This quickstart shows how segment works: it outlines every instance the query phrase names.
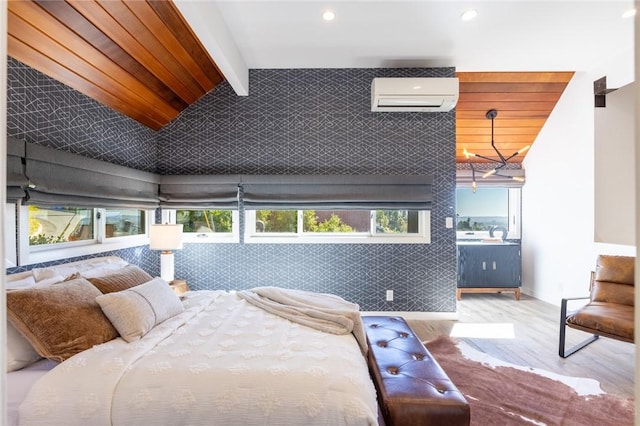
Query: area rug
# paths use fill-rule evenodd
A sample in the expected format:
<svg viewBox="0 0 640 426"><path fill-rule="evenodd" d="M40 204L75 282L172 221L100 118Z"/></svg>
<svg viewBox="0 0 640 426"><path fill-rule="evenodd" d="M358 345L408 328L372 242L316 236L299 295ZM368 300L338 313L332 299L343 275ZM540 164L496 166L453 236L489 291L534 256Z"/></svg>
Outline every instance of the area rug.
<svg viewBox="0 0 640 426"><path fill-rule="evenodd" d="M500 361L472 348L464 342L457 342L445 336L430 342L426 342L426 346L470 404L472 426L510 425L587 426L594 425L601 426L610 425L621 426L634 424L634 401L630 399L621 399L602 392L597 381L558 375L542 370L516 366Z"/></svg>

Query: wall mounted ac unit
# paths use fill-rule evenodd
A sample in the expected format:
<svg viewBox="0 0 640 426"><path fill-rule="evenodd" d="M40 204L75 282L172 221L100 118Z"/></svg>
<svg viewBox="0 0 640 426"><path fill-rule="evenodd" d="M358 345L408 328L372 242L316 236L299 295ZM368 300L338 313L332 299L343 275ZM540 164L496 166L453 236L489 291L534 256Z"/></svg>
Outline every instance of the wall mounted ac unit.
<svg viewBox="0 0 640 426"><path fill-rule="evenodd" d="M422 112L447 112L454 108L457 102L459 94L459 83L458 78L374 78L371 87L371 111Z"/></svg>

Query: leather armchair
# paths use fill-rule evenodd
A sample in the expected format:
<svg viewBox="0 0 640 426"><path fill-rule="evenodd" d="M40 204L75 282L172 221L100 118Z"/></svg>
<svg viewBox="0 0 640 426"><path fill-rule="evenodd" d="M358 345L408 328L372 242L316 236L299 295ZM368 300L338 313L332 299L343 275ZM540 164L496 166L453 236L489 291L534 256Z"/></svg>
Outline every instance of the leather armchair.
<svg viewBox="0 0 640 426"><path fill-rule="evenodd" d="M588 345L602 336L632 343L634 342L634 298L635 288L634 281L635 257L623 256L599 255L597 261L596 270L591 273L590 295L583 297L563 298L561 304L559 346L559 356L565 358ZM592 334L589 338L566 350L566 326ZM567 313L567 307L570 300L589 299L588 303L575 311Z"/></svg>

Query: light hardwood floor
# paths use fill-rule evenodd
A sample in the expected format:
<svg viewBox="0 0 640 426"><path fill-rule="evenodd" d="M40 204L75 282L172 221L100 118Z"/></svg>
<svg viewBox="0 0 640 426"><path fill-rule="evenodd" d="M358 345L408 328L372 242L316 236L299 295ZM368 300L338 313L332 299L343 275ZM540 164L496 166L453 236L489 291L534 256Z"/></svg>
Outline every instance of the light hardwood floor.
<svg viewBox="0 0 640 426"><path fill-rule="evenodd" d="M597 380L605 392L626 398L634 397L635 345L606 338L602 338L565 359L558 357L559 307L525 295L519 301L515 301L512 294L462 294L462 300L458 302L458 321L408 321L419 338L424 341L431 340L441 335L450 335L454 327L470 327L474 324L479 324L479 329L488 335L481 337L454 337L468 343L475 348L501 360L520 365L540 368L563 375L578 377L587 377ZM577 343L589 335L572 329L567 329L567 346ZM513 338L499 338L492 324L501 324L500 328L513 328Z"/></svg>

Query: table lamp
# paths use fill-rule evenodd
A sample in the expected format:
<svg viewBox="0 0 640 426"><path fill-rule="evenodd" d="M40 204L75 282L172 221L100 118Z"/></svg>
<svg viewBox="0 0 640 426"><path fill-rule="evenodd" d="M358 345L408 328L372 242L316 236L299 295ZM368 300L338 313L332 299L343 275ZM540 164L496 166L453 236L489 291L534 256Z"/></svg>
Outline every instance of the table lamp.
<svg viewBox="0 0 640 426"><path fill-rule="evenodd" d="M160 264L161 270L161 278L169 283L174 280L174 255L173 250L179 249L183 248L182 240L183 224L152 224L150 227L150 239L149 248L152 250L161 250Z"/></svg>

